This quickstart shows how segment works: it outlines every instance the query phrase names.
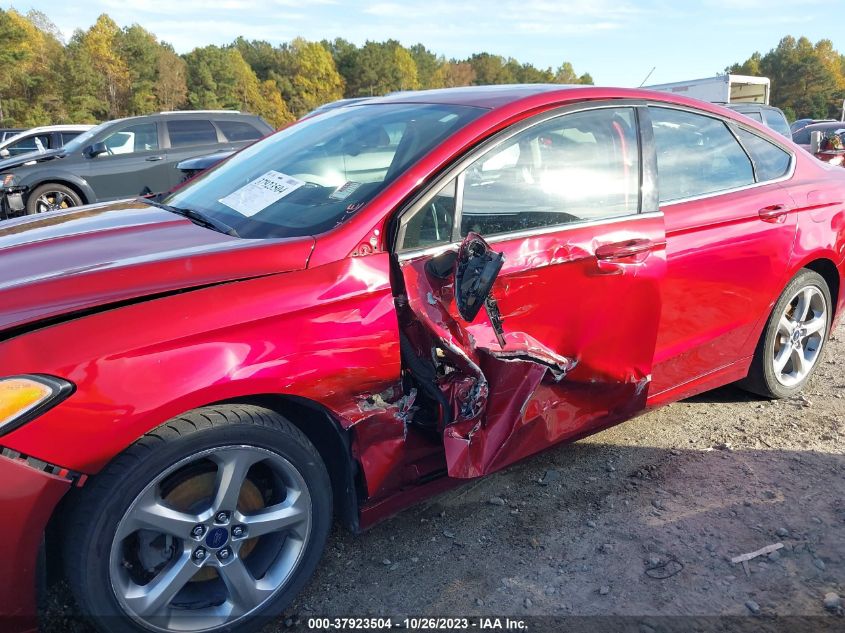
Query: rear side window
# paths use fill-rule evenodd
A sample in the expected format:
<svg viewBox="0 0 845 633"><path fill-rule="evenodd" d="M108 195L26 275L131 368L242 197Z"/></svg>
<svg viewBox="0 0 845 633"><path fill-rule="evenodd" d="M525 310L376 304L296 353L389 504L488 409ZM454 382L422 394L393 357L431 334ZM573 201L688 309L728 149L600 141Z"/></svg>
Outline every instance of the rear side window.
<svg viewBox="0 0 845 633"><path fill-rule="evenodd" d="M758 183L776 179L785 175L789 168L791 160L790 154L763 138L743 129L737 129L736 132L740 140L754 162Z"/></svg>
<svg viewBox="0 0 845 633"><path fill-rule="evenodd" d="M232 142L256 140L264 136L259 130L252 125L244 121L222 120L215 121L217 126L221 131L228 142Z"/></svg>
<svg viewBox="0 0 845 633"><path fill-rule="evenodd" d="M61 136L62 145L66 144L71 140L78 136L82 132L61 132L60 136Z"/></svg>
<svg viewBox="0 0 845 633"><path fill-rule="evenodd" d="M767 126L788 138L791 138L791 132L788 124L784 116L778 110L764 110L763 115L764 113L765 122Z"/></svg>
<svg viewBox="0 0 845 633"><path fill-rule="evenodd" d="M218 143L216 131L210 120L184 119L167 121L167 126L171 147L190 146L199 145L214 144Z"/></svg>
<svg viewBox="0 0 845 633"><path fill-rule="evenodd" d="M651 106L649 110L652 121L657 152L659 197L660 203L712 194L755 183L751 161L724 122L718 119L686 111Z"/></svg>

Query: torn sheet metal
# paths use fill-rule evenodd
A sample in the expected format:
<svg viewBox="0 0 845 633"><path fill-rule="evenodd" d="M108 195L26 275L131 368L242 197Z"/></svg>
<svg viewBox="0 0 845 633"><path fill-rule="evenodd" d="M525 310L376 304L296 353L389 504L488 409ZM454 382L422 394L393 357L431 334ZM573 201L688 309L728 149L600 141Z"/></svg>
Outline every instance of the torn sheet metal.
<svg viewBox="0 0 845 633"><path fill-rule="evenodd" d="M495 243L505 260L492 290L502 315L500 333L483 313L469 323L462 319L456 304L454 278L442 273L442 261L424 257L400 262L410 312L442 349L455 370L437 381L451 405L453 416L442 430L449 475L460 479L487 474L565 439L573 439L628 418L645 409L660 310L659 281L665 270L665 254L659 250L644 261L624 262L610 274L599 266L594 254L597 247L594 229L575 227L567 231L565 244L559 235L551 234ZM608 229L607 241L630 240L633 231L620 222L620 228ZM663 231L660 220L640 220L635 234ZM426 341L420 341L417 348L424 354ZM624 305L625 315L613 308Z"/></svg>

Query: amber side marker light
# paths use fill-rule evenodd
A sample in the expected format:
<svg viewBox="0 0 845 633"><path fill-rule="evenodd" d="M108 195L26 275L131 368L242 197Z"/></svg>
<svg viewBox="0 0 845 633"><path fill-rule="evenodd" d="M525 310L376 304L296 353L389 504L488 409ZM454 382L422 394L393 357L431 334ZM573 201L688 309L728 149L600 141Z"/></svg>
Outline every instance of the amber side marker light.
<svg viewBox="0 0 845 633"><path fill-rule="evenodd" d="M66 381L53 377L37 375L27 375L4 378L0 378L0 435L7 433L36 417L70 395L73 391L73 385Z"/></svg>

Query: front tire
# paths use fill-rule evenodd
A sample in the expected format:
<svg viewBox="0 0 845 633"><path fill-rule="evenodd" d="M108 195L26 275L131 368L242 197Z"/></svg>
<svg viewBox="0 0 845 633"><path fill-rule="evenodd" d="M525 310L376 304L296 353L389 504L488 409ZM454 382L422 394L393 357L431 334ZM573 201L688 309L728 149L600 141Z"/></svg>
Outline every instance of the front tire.
<svg viewBox="0 0 845 633"><path fill-rule="evenodd" d="M296 427L274 411L251 405L221 405L197 409L156 428L127 449L82 488L73 503L64 546L66 572L80 608L102 632L238 632L255 630L286 608L314 572L323 551L331 523L332 493L328 473L316 449Z"/></svg>
<svg viewBox="0 0 845 633"><path fill-rule="evenodd" d="M832 316L832 302L829 288L823 277L812 270L803 269L789 283L776 303L759 342L747 378L739 384L747 390L765 397L779 399L793 397L802 390L811 377L820 360L824 345L829 335Z"/></svg>
<svg viewBox="0 0 845 633"><path fill-rule="evenodd" d="M76 191L64 185L56 183L45 183L35 188L30 194L27 199L26 206L26 214L31 215L53 211L58 211L82 205L82 200Z"/></svg>

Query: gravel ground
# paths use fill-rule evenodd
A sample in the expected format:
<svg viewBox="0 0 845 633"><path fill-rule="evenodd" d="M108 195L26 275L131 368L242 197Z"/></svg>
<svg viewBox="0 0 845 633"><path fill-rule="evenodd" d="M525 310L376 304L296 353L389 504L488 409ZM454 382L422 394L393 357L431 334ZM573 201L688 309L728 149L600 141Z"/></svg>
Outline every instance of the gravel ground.
<svg viewBox="0 0 845 633"><path fill-rule="evenodd" d="M845 630L842 606L834 598L845 595L845 340L833 339L804 397L769 403L730 386L666 407L571 445L562 446L413 508L357 537L335 528L316 576L289 610L286 619L267 627L266 633L286 631L292 623L323 616L491 615L634 616L759 616L746 621L762 621L768 616L820 616L827 630ZM53 590L44 622L48 631L86 631L68 615L73 611L65 590ZM730 558L781 542L779 551L750 560L746 571ZM641 623L635 631L660 630Z"/></svg>

